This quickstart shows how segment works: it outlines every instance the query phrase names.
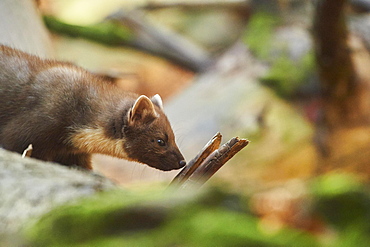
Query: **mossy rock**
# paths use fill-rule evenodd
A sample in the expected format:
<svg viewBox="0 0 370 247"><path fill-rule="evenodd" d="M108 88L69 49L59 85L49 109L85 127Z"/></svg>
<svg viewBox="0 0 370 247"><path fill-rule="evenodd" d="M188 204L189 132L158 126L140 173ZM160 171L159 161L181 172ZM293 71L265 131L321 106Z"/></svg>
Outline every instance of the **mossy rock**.
<svg viewBox="0 0 370 247"><path fill-rule="evenodd" d="M141 194L135 193L128 193L119 191L103 193L90 199L85 199L76 204L63 206L54 210L46 215L35 224L29 227L26 233L27 246L318 246L315 239L299 231L291 229L283 229L273 235L269 235L260 230L258 226L258 219L249 212L244 205L248 205L242 196L225 193L219 190L211 190L205 193L196 195L180 195L172 193L153 192Z"/></svg>
<svg viewBox="0 0 370 247"><path fill-rule="evenodd" d="M308 203L304 205L306 214L316 219L321 218L324 227L331 230L328 238L321 238L300 230L290 228L286 226L274 232L266 232L261 226L260 219L251 213L249 206L249 199L243 195L227 192L218 188L210 188L199 193L192 191L150 190L125 192L119 190L115 191L105 192L69 205L58 207L27 227L25 233L25 246L311 246L367 246L370 241L370 200L369 187L365 184L348 175L336 174L330 174L313 179L306 184L309 193L303 198Z"/></svg>
<svg viewBox="0 0 370 247"><path fill-rule="evenodd" d="M356 177L344 174L332 174L328 175L322 176L314 180L312 187L312 191L314 196L314 212L324 219L331 227L337 231L338 237L333 246L368 246L370 242L370 188L368 185L361 182Z"/></svg>

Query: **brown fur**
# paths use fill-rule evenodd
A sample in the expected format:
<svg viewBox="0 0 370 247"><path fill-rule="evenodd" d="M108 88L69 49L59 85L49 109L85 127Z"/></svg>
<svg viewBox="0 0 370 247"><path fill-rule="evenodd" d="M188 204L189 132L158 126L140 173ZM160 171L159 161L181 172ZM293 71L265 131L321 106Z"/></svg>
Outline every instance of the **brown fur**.
<svg viewBox="0 0 370 247"><path fill-rule="evenodd" d="M137 161L162 170L168 170L180 168L184 165L183 157L177 147L174 135L167 118L161 108L155 100L152 101L147 97L124 91L105 78L95 75L81 68L68 63L51 60L44 60L8 47L0 45L0 146L6 149L20 153L31 143L33 146L32 157L44 160L57 162L66 165L77 165L91 170L91 154L99 153L130 160Z"/></svg>

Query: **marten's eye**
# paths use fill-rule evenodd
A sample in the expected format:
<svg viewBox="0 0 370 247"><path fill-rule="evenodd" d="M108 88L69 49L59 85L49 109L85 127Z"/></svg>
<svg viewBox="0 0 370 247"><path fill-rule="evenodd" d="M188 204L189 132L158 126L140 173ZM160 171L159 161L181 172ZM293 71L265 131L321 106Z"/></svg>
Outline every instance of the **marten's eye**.
<svg viewBox="0 0 370 247"><path fill-rule="evenodd" d="M162 139L158 139L157 141L158 145L163 146L167 145L166 144L166 142Z"/></svg>

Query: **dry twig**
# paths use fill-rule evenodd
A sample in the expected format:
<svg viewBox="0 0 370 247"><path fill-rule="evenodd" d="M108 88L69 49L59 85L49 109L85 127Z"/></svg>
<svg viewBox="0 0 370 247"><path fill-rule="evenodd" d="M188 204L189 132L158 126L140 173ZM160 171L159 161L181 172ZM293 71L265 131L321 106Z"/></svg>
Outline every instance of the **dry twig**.
<svg viewBox="0 0 370 247"><path fill-rule="evenodd" d="M188 68L194 71L204 71L212 62L212 56L205 49L183 36L167 28L156 23L152 20L148 20L142 11L132 11L126 12L121 10L107 17L108 20L120 22L122 26L129 27L135 37L132 43L135 47L161 56Z"/></svg>
<svg viewBox="0 0 370 247"><path fill-rule="evenodd" d="M175 185L182 188L187 187L191 185L201 186L210 178L229 160L237 153L241 150L248 145L249 141L245 139L240 139L236 136L220 147L222 135L218 132L205 146L199 153L196 157L189 162L172 181L170 185Z"/></svg>

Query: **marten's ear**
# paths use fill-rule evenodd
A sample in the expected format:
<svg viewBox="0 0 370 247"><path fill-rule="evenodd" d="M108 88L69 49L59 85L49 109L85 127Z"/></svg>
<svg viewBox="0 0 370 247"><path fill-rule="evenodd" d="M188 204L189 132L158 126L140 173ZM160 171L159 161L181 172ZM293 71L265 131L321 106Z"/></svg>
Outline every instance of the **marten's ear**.
<svg viewBox="0 0 370 247"><path fill-rule="evenodd" d="M152 102L147 96L141 94L135 102L132 108L130 109L128 119L129 123L132 124L138 122L148 122L158 117L158 113L155 110L154 106Z"/></svg>
<svg viewBox="0 0 370 247"><path fill-rule="evenodd" d="M163 110L163 103L161 98L159 94L155 94L157 95L154 95L151 99L152 102L156 105L162 110Z"/></svg>

